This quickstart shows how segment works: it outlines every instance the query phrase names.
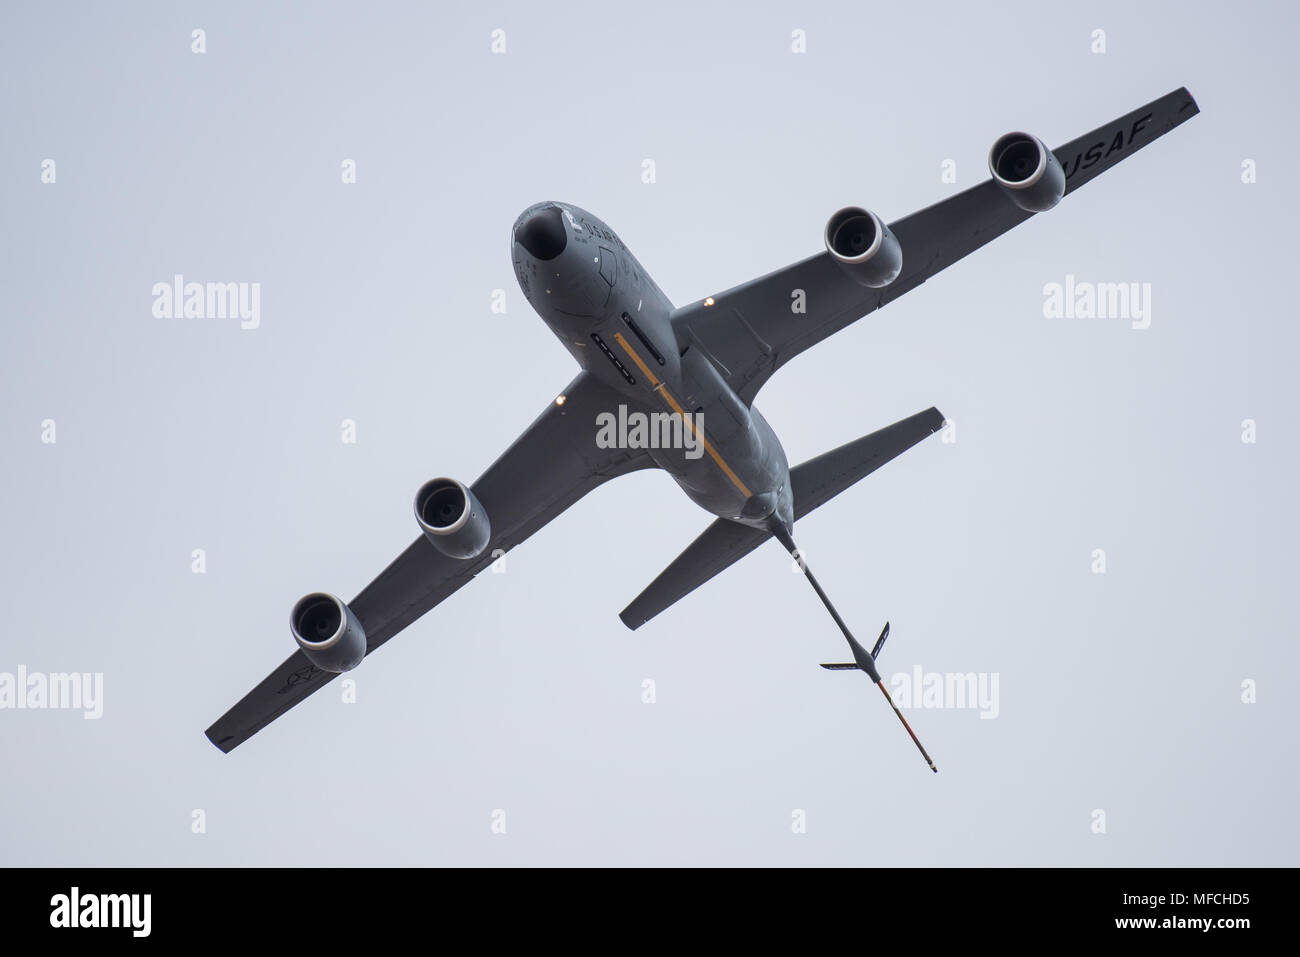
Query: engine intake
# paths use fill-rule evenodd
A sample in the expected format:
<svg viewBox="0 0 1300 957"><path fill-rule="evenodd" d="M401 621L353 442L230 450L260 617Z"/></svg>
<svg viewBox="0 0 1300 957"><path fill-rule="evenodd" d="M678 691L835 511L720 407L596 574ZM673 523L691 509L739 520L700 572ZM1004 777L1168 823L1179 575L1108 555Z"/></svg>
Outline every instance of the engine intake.
<svg viewBox="0 0 1300 957"><path fill-rule="evenodd" d="M358 665L365 656L367 648L366 636L362 627L352 610L335 596L323 592L309 594L296 603L291 613L291 629L295 639L309 661L322 670L336 673L350 670Z"/></svg>
<svg viewBox="0 0 1300 957"><path fill-rule="evenodd" d="M1012 132L1001 137L994 144L989 153L989 168L994 180L1018 207L1029 212L1041 212L1053 208L1063 197L1065 189L1065 174L1055 155L1037 138L1022 132Z"/></svg>
<svg viewBox="0 0 1300 957"><path fill-rule="evenodd" d="M870 288L880 288L892 283L900 274L902 267L902 249L896 237L874 212L858 207L847 207L834 213L826 224L824 240L828 253L855 282Z"/></svg>
<svg viewBox="0 0 1300 957"><path fill-rule="evenodd" d="M442 553L455 559L471 559L482 553L490 540L491 528L487 513L469 488L454 479L436 478L422 485L415 498L414 509L418 524L428 540Z"/></svg>

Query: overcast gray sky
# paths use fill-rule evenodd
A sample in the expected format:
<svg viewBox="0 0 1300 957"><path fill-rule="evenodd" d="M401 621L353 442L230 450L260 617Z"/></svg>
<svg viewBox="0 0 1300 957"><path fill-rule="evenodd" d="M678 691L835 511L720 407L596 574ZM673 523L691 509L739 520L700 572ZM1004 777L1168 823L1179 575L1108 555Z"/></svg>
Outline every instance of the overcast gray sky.
<svg viewBox="0 0 1300 957"><path fill-rule="evenodd" d="M103 673L103 713L0 709L0 864L1291 864L1298 862L1295 432L1295 13L1285 4L746 4L644 4L6 4L0 18L0 200L6 344L0 359L0 439L4 453L1 671ZM444 473L472 482L575 372L571 360L523 299L509 265L510 224L534 200L572 201L608 221L675 302L688 302L817 251L826 217L852 203L895 219L982 180L991 141L1012 128L1064 142L1184 84L1203 113L1062 203L782 369L757 400L795 463L934 404L956 424L956 443L930 439L799 524L799 542L844 615L864 637L893 621L882 671L996 674L999 710L916 708L908 714L942 771L932 776L866 680L817 668L844 655L842 639L774 543L633 634L615 616L709 520L664 474L640 473L602 487L354 671L357 703L343 703L337 681L226 757L201 732L294 649L286 615L305 591L354 595L417 535L409 503L421 481ZM152 286L174 277L261 284L260 323L154 317ZM1150 283L1151 322L1043 318L1044 285L1077 281Z"/></svg>

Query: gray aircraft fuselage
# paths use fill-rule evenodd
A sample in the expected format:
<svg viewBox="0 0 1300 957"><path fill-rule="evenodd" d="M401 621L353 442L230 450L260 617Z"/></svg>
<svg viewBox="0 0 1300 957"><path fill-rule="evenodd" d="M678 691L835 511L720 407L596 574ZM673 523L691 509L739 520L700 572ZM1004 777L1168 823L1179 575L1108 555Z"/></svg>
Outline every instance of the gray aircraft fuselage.
<svg viewBox="0 0 1300 957"><path fill-rule="evenodd" d="M569 204L548 202L531 205L516 221L512 235L512 252L517 279L526 298L583 369L626 397L628 411L677 413L688 417L682 428L695 430L694 421L703 425L695 434L695 453L684 447L646 449L654 462L672 476L691 499L712 514L766 529L775 518L788 531L792 526L793 512L788 460L779 439L759 411L742 401L696 344L679 344L671 322L674 306L614 232L592 214ZM594 442L598 425L590 423Z"/></svg>

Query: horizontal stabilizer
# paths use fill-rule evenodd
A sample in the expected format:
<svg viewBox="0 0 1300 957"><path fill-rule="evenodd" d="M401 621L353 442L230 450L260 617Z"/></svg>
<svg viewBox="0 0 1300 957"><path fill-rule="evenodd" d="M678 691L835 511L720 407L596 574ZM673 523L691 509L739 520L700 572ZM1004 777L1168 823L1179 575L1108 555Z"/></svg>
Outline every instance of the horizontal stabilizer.
<svg viewBox="0 0 1300 957"><path fill-rule="evenodd" d="M834 671L847 670L851 670L855 671L860 670L856 663L821 663L821 667L825 669Z"/></svg>
<svg viewBox="0 0 1300 957"><path fill-rule="evenodd" d="M934 407L809 460L791 470L794 518L798 520L944 426L944 416ZM771 532L719 518L688 546L619 616L630 629L637 628L751 552L771 536Z"/></svg>

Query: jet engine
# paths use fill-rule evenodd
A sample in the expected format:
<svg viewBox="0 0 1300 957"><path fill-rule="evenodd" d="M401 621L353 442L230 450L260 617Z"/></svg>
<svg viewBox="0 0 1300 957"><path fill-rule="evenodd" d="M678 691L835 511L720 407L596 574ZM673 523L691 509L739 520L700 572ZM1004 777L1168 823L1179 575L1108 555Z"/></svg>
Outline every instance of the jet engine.
<svg viewBox="0 0 1300 957"><path fill-rule="evenodd" d="M460 482L449 478L436 478L422 485L415 498L414 509L418 524L428 540L443 554L456 559L471 559L482 553L490 540L491 530L488 515L471 490Z"/></svg>
<svg viewBox="0 0 1300 957"><path fill-rule="evenodd" d="M859 207L846 207L833 214L827 223L824 239L828 253L854 282L870 288L884 287L896 279L902 270L902 249L896 237L875 213Z"/></svg>
<svg viewBox="0 0 1300 957"><path fill-rule="evenodd" d="M1001 137L994 143L989 155L989 168L994 180L1016 205L1027 212L1041 212L1052 208L1062 199L1065 189L1065 174L1055 155L1037 138L1022 132L1012 132Z"/></svg>
<svg viewBox="0 0 1300 957"><path fill-rule="evenodd" d="M366 654L367 646L365 633L357 618L350 608L335 596L323 592L309 594L296 603L291 613L291 630L296 641L310 662L322 670L336 673L350 670L358 665Z"/></svg>

